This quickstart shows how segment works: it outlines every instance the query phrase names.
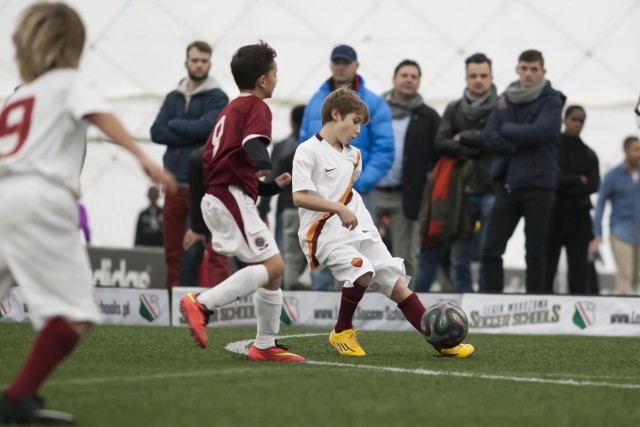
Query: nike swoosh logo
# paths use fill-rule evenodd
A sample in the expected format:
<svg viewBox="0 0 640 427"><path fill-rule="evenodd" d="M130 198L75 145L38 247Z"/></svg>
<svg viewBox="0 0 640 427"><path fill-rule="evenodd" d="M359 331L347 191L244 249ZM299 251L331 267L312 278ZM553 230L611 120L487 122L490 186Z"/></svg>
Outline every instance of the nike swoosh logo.
<svg viewBox="0 0 640 427"><path fill-rule="evenodd" d="M336 168L329 169L325 168L325 172L330 172L336 169Z"/></svg>

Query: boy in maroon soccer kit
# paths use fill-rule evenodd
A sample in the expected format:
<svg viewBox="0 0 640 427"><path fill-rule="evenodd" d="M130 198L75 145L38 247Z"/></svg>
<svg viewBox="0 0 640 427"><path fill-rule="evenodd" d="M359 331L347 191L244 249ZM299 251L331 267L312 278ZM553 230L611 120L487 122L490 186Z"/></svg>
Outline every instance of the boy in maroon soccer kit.
<svg viewBox="0 0 640 427"><path fill-rule="evenodd" d="M266 184L258 180L271 172L271 163L267 149L271 139L271 111L263 100L271 97L277 82L276 52L263 41L258 44L241 47L232 58L231 70L241 94L223 109L205 147L204 156L204 176L206 191L201 203L204 220L212 234L212 247L219 253L234 256L249 265L235 273L217 286L204 292L186 294L179 303L196 342L202 349L207 345L206 320L212 309L223 306L255 293L255 309L257 320L257 336L248 353L248 360L301 362L305 358L289 352L275 341L280 325L280 316L283 298L280 286L284 265L273 236L259 216L255 204L258 195L274 195L291 182L291 174L285 173L276 178L274 183Z"/></svg>

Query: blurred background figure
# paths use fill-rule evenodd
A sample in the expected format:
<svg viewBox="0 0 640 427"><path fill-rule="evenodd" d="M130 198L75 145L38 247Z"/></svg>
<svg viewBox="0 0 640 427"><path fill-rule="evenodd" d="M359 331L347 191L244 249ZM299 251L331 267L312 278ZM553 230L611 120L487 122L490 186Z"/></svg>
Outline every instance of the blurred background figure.
<svg viewBox="0 0 640 427"><path fill-rule="evenodd" d="M552 211L546 248L547 262L545 277L544 293L554 293L554 280L562 247L566 249L568 272L569 294L585 294L593 292L586 288L589 282L588 253L589 242L593 239L593 230L590 212L591 207L590 194L597 192L600 183L599 162L595 153L581 140L580 136L586 120L586 113L583 107L574 104L566 109L564 119L564 130L561 136L558 158L558 173L555 203Z"/></svg>
<svg viewBox="0 0 640 427"><path fill-rule="evenodd" d="M590 243L589 252L594 254L602 240L602 223L605 206L608 200L612 206L609 220L610 230L610 243L616 266L616 282L615 293L621 295L630 295L634 294L639 275L640 263L640 182L639 175L640 153L640 141L637 136L629 136L624 139L623 146L625 158L623 162L606 173L599 192L595 215L594 240Z"/></svg>
<svg viewBox="0 0 640 427"><path fill-rule="evenodd" d="M163 228L162 207L157 204L160 196L160 190L155 186L150 186L147 192L147 197L149 202L149 206L139 213L136 228L134 246L163 246Z"/></svg>

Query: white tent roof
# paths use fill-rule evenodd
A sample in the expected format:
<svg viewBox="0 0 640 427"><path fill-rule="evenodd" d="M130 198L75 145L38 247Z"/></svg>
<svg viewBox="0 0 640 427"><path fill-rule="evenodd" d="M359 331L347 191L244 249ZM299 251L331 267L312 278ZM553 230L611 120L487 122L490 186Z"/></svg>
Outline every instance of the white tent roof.
<svg viewBox="0 0 640 427"><path fill-rule="evenodd" d="M126 126L141 141L149 141L149 128L164 97L185 74L183 66L186 44L199 38L214 45L212 73L231 98L237 94L228 64L237 47L263 39L278 50L279 80L273 99L269 101L274 113L274 140L288 134L288 111L293 104L305 103L329 74L329 53L336 44L347 43L357 50L361 73L368 87L378 93L389 89L394 66L405 57L417 60L423 68L421 92L427 102L441 112L447 102L461 95L464 82L463 58L479 50L492 57L495 82L500 91L515 78L514 68L519 52L533 47L544 52L548 79L567 96L570 103L581 103L587 108L588 120L583 137L595 149L605 169L621 160L621 142L624 135L636 132L631 111L640 91L640 60L636 52L640 35L640 0L453 0L326 0L321 2L293 0L108 0L69 0L80 13L88 29L88 44L81 67L95 76ZM146 181L135 164L118 149L91 142L82 182L97 245L130 246L137 212L145 206ZM11 36L21 11L33 1L19 0L0 0L0 100L8 95L19 82L13 56ZM159 160L163 149L149 143L146 148Z"/></svg>

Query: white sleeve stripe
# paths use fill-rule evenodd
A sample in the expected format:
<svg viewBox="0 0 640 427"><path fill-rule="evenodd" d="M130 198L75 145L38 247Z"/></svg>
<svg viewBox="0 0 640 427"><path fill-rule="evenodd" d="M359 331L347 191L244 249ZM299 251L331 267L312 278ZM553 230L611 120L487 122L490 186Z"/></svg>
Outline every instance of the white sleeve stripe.
<svg viewBox="0 0 640 427"><path fill-rule="evenodd" d="M243 139L242 143L243 147L244 145L248 140L256 138L265 138L270 142L271 142L271 138L265 135L256 134L253 134L249 135Z"/></svg>

